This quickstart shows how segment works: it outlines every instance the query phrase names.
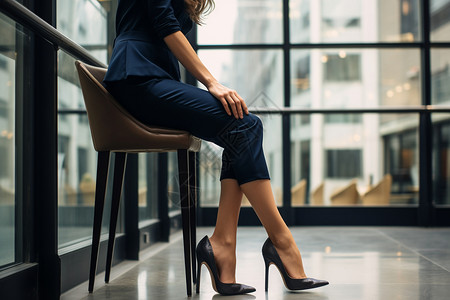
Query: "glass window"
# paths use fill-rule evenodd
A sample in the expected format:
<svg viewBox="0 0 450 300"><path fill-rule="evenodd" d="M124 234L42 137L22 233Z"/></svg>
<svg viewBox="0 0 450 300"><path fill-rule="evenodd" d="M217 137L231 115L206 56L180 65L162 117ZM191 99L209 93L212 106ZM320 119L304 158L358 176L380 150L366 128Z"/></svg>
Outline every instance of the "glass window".
<svg viewBox="0 0 450 300"><path fill-rule="evenodd" d="M450 0L431 0L430 3L430 39L434 42L446 42L450 41Z"/></svg>
<svg viewBox="0 0 450 300"><path fill-rule="evenodd" d="M325 49L302 50L292 49L291 54L291 107L327 108L348 108L390 106L421 105L421 90L420 51L416 49ZM357 116L349 116L346 122L357 122ZM442 59L441 68L445 66L444 57L435 55ZM330 122L335 117L327 117Z"/></svg>
<svg viewBox="0 0 450 300"><path fill-rule="evenodd" d="M220 189L220 185L219 181L220 177L222 162L222 148L210 142L202 141L202 145L199 154L199 188L199 197L201 206L205 207L208 206L218 206L219 201Z"/></svg>
<svg viewBox="0 0 450 300"><path fill-rule="evenodd" d="M361 81L361 66L360 55L356 54L347 54L343 51L338 55L333 54L329 55L324 55L322 59L327 61L323 64L325 69L324 72L325 77L324 81L334 82L345 81Z"/></svg>
<svg viewBox="0 0 450 300"><path fill-rule="evenodd" d="M435 204L440 205L450 205L450 114L432 114L433 130L433 183L433 199Z"/></svg>
<svg viewBox="0 0 450 300"><path fill-rule="evenodd" d="M84 0L79 0L65 1L57 0L57 29L70 38L88 50L99 60L106 63L107 55L108 18L114 17L109 15L107 9L110 5L110 1Z"/></svg>
<svg viewBox="0 0 450 300"><path fill-rule="evenodd" d="M97 159L97 154L93 147L87 116L83 114L70 114L60 113L58 120L58 213L59 221L58 240L60 248L91 238L94 212ZM58 108L84 109L84 102L75 67L75 59L64 52L59 50L58 57ZM109 223L110 201L112 185L113 180L108 180L108 188L105 205L102 229L102 233L108 232ZM114 154L110 156L109 178L113 178ZM117 230L121 232L120 224Z"/></svg>
<svg viewBox="0 0 450 300"><path fill-rule="evenodd" d="M315 42L317 37L312 32L311 27L315 26L316 16L313 12L317 12L314 7L311 7L314 3L309 0L289 0L290 33L291 37L290 38L291 43L302 43ZM313 24L310 22L313 21Z"/></svg>
<svg viewBox="0 0 450 300"><path fill-rule="evenodd" d="M432 85L431 89L432 95L432 104L437 104L450 105L450 49L431 49L431 81Z"/></svg>
<svg viewBox="0 0 450 300"><path fill-rule="evenodd" d="M418 114L361 114L361 123L326 124L326 119L336 115L311 114L311 124L298 125L291 128L291 197L293 206L310 205L394 205L417 204L419 188L418 155L418 137L417 128L419 121ZM349 114L341 114L335 117L340 119ZM291 120L296 117L292 115Z"/></svg>
<svg viewBox="0 0 450 300"><path fill-rule="evenodd" d="M157 166L158 160L158 153L140 153L138 156L138 161L139 165L138 170L138 194L139 216L139 221L158 218L158 170Z"/></svg>
<svg viewBox="0 0 450 300"><path fill-rule="evenodd" d="M16 119L16 84L21 84L20 82L16 82L17 70L16 60L22 59L21 54L18 50L18 46L23 43L24 34L16 29L16 24L2 14L0 14L0 109L0 268L4 265L12 263L16 261L15 252L15 228L15 218L16 210L15 187L16 183L15 178L15 157L16 131L15 125Z"/></svg>
<svg viewBox="0 0 450 300"><path fill-rule="evenodd" d="M169 152L168 155L168 194L169 208L169 212L180 212L181 204L179 184L178 160L177 152Z"/></svg>
<svg viewBox="0 0 450 300"><path fill-rule="evenodd" d="M363 1L357 0L324 0L320 1L302 0L290 0L290 37L292 43L341 43L388 42L411 42L420 41L421 37L420 29L420 0L367 0Z"/></svg>
<svg viewBox="0 0 450 300"><path fill-rule="evenodd" d="M91 238L94 207L96 176L97 155L92 145L87 116L83 114L64 114L58 114L58 203L59 227L58 236L60 248ZM57 29L86 49L101 62L107 63L108 38L110 26L115 13L110 14L111 8L117 1L76 0L74 1L57 1ZM85 109L84 103L74 63L75 59L62 51L58 52L58 109ZM102 229L102 233L107 232L109 219L110 201L106 201ZM109 199L112 186L112 180L108 180L107 200ZM110 158L110 179L112 177L114 154ZM123 230L120 226L121 213L119 219L118 231Z"/></svg>
<svg viewBox="0 0 450 300"><path fill-rule="evenodd" d="M394 133L391 133L383 137L384 144L385 168L392 176L392 186L391 191L392 193L391 202L399 204L410 204L418 202L419 184L419 171L418 148L418 135L417 128L413 128ZM386 124L394 123L412 123L403 116L402 121L389 120Z"/></svg>
<svg viewBox="0 0 450 300"><path fill-rule="evenodd" d="M303 93L307 93L310 89L311 83L310 84L311 68L311 56L309 51L297 50L291 52L291 64L292 80L291 78L292 86L292 94L295 95Z"/></svg>
<svg viewBox="0 0 450 300"><path fill-rule="evenodd" d="M282 193L283 181L282 154L282 117L279 115L272 115L259 115L263 123L264 132L263 147L268 168L271 180L272 190L277 205L281 206L283 202L283 197Z"/></svg>
<svg viewBox="0 0 450 300"><path fill-rule="evenodd" d="M198 27L198 44L228 44L281 43L283 38L282 27L282 0L249 0L245 1L237 0L215 0L215 10L206 18L204 26Z"/></svg>
<svg viewBox="0 0 450 300"><path fill-rule="evenodd" d="M326 115L325 116L325 122L328 123L361 123L362 121L362 119L361 115L357 114L328 114Z"/></svg>
<svg viewBox="0 0 450 300"><path fill-rule="evenodd" d="M362 154L360 149L336 149L330 150L326 150L326 167L327 165L326 174L327 178L339 178L344 179L357 178L362 175Z"/></svg>
<svg viewBox="0 0 450 300"><path fill-rule="evenodd" d="M199 55L201 59L219 81L226 86L235 89L243 98L246 102L247 106L260 107L280 107L284 106L283 80L283 58L281 50L200 50Z"/></svg>

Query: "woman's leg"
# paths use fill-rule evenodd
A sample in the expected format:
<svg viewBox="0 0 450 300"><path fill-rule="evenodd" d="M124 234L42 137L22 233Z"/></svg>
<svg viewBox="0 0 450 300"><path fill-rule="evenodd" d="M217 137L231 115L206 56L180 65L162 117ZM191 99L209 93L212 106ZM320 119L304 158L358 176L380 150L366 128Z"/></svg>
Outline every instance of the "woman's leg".
<svg viewBox="0 0 450 300"><path fill-rule="evenodd" d="M210 241L213 248L215 261L218 269L220 280L225 283L235 283L236 255L236 235L239 212L241 205L243 194L236 180L232 179L225 179L221 181L221 190L219 206L215 230L213 234L210 238Z"/></svg>
<svg viewBox="0 0 450 300"><path fill-rule="evenodd" d="M279 213L273 195L269 180L256 180L243 184L240 186L243 192L247 197L252 206L266 230L270 239L276 248L279 255L289 275L294 278L306 278L300 253L295 243L293 236Z"/></svg>
<svg viewBox="0 0 450 300"><path fill-rule="evenodd" d="M220 241L227 243L231 242L231 248L235 248L236 225L242 196L238 190L239 185L248 198L278 251L289 273L294 277L304 277L300 254L289 230L279 214L273 198L266 164L262 147L263 126L260 119L252 114L244 116L244 119L237 120L227 115L221 104L208 92L192 86L168 79L159 79L139 82L121 82L109 86L108 90L139 120L147 124L187 130L200 138L211 141L224 148L225 157L222 175L222 190L216 230L212 238L212 242L218 264L222 271L221 279L225 282L234 280L234 272L230 272L235 263L222 263L222 258ZM233 224L228 223L230 219L234 220Z"/></svg>

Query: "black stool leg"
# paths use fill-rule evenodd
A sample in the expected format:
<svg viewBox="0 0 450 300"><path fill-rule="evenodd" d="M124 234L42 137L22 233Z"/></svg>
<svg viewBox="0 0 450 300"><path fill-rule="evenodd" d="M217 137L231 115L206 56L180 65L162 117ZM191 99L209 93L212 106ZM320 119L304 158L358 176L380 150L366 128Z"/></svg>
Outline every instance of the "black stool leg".
<svg viewBox="0 0 450 300"><path fill-rule="evenodd" d="M190 229L191 247L192 265L193 283L196 284L196 250L195 252L196 246L196 215L197 197L196 174L196 152L189 151L189 184L190 196L189 200L190 220Z"/></svg>
<svg viewBox="0 0 450 300"><path fill-rule="evenodd" d="M189 298L192 294L191 265L191 257L190 253L191 247L189 213L189 181L188 177L189 173L188 166L188 155L187 150L183 149L178 150L178 162L179 176L180 196L180 200L182 216L183 240L184 245L185 267L186 282L187 294Z"/></svg>
<svg viewBox="0 0 450 300"><path fill-rule="evenodd" d="M116 228L120 203L120 199L122 191L122 187L126 160L126 153L122 152L116 152L115 155L114 173L113 186L112 198L111 211L110 221L109 236L108 245L106 266L105 275L105 282L109 283L112 260L114 247Z"/></svg>
<svg viewBox="0 0 450 300"><path fill-rule="evenodd" d="M94 221L93 228L92 241L91 260L90 264L89 285L88 290L91 294L94 287L94 283L96 274L98 254L102 221L106 190L108 173L110 152L108 151L98 151L97 174L97 178L95 196Z"/></svg>

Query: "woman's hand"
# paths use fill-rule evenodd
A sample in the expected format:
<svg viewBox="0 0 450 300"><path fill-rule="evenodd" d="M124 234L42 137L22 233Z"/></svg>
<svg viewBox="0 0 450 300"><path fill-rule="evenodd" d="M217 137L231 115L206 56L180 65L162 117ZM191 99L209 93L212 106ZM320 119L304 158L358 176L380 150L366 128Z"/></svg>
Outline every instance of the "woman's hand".
<svg viewBox="0 0 450 300"><path fill-rule="evenodd" d="M207 88L210 93L221 102L224 107L227 114L231 116L232 113L236 119L243 118L243 113L249 115L248 109L245 102L242 98L237 92L226 87L216 81L215 81L207 86Z"/></svg>

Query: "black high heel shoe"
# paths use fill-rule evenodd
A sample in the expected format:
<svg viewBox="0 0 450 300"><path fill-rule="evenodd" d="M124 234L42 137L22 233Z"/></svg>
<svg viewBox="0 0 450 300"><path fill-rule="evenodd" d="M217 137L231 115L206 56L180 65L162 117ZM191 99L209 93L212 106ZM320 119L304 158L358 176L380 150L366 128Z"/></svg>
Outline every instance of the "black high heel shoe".
<svg viewBox="0 0 450 300"><path fill-rule="evenodd" d="M292 290L302 290L315 288L323 286L329 284L326 280L319 280L312 278L297 279L290 277L285 268L278 254L276 249L268 237L263 246L262 251L263 256L265 263L266 270L265 275L265 291L268 292L268 282L269 268L270 264L274 264L278 269L283 279L285 285L287 289Z"/></svg>
<svg viewBox="0 0 450 300"><path fill-rule="evenodd" d="M197 272L197 276L196 293L199 293L200 283L201 265L205 264L209 271L211 276L211 280L213 288L217 293L224 295L236 295L250 293L255 291L256 289L250 286L245 285L236 283L222 283L219 279L218 271L215 262L213 250L209 240L208 236L205 236L199 243L197 246L196 251L198 265Z"/></svg>

